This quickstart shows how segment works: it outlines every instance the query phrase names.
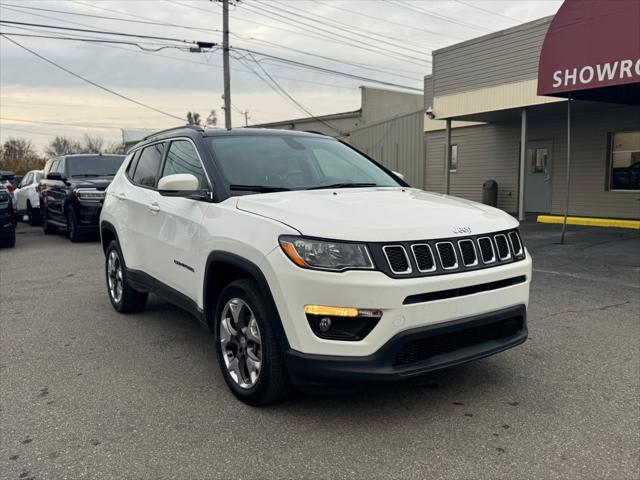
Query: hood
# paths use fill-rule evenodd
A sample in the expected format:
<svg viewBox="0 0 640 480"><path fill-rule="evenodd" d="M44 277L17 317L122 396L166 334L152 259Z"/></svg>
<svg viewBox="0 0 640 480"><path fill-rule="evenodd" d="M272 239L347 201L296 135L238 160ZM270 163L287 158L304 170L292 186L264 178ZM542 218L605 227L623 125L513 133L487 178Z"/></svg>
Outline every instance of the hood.
<svg viewBox="0 0 640 480"><path fill-rule="evenodd" d="M105 190L112 181L114 177L108 176L103 177L71 177L68 182L75 188L94 188L100 190Z"/></svg>
<svg viewBox="0 0 640 480"><path fill-rule="evenodd" d="M236 208L279 221L294 228L306 236L344 240L378 242L401 241L443 238L461 235L488 233L517 227L519 223L513 217L498 209L459 198L407 188L356 188L350 189L280 192L238 197Z"/></svg>

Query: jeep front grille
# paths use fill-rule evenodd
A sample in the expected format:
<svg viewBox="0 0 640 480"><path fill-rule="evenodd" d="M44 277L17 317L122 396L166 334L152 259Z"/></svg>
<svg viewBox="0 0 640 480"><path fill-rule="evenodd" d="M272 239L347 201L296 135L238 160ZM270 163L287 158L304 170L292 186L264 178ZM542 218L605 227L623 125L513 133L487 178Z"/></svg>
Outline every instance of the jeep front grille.
<svg viewBox="0 0 640 480"><path fill-rule="evenodd" d="M514 229L485 234L460 237L407 241L398 241L392 244L376 243L369 243L368 246L377 267L389 276L399 278L409 278L462 272L466 270L483 269L523 260L525 256L525 249L518 231Z"/></svg>

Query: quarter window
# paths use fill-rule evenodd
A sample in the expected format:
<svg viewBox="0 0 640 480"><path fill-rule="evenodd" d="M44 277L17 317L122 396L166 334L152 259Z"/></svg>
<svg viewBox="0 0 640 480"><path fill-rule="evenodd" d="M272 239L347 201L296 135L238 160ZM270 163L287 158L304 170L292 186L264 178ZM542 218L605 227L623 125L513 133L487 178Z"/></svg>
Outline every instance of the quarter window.
<svg viewBox="0 0 640 480"><path fill-rule="evenodd" d="M610 181L609 188L612 190L640 190L640 131L631 131L629 132L619 132L611 133L609 138L610 150L609 155Z"/></svg>
<svg viewBox="0 0 640 480"><path fill-rule="evenodd" d="M155 187L157 182L157 178L164 150L164 143L158 143L144 148L140 156L132 178L133 182L143 186L151 187Z"/></svg>
<svg viewBox="0 0 640 480"><path fill-rule="evenodd" d="M186 140L178 140L172 142L168 150L161 178L173 174L192 174L199 180L199 189L204 189L207 183L204 171L196 150L192 143Z"/></svg>

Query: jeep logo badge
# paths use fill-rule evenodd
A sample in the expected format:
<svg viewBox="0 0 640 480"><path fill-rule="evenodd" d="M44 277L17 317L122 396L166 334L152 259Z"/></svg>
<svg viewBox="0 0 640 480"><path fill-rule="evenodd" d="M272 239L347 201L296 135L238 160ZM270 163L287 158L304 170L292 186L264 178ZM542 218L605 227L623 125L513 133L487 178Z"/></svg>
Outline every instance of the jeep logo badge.
<svg viewBox="0 0 640 480"><path fill-rule="evenodd" d="M462 234L470 234L473 232L472 231L471 227L465 226L458 226L452 228L453 233L457 235Z"/></svg>

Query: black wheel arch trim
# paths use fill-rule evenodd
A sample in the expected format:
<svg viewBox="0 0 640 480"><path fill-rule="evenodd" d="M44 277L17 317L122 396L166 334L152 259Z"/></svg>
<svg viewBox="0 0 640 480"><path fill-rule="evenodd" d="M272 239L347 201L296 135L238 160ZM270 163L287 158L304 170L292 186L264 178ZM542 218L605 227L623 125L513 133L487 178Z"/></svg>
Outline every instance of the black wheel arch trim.
<svg viewBox="0 0 640 480"><path fill-rule="evenodd" d="M203 288L203 301L205 320L211 331L216 336L215 328L211 328L214 324L214 317L217 305L211 305L212 300L207 291L214 274L215 263L217 262L229 264L248 273L253 280L256 281L265 301L279 344L283 351L288 351L290 347L277 307L267 280L259 266L243 257L229 252L221 251L213 251L208 255L206 263Z"/></svg>

